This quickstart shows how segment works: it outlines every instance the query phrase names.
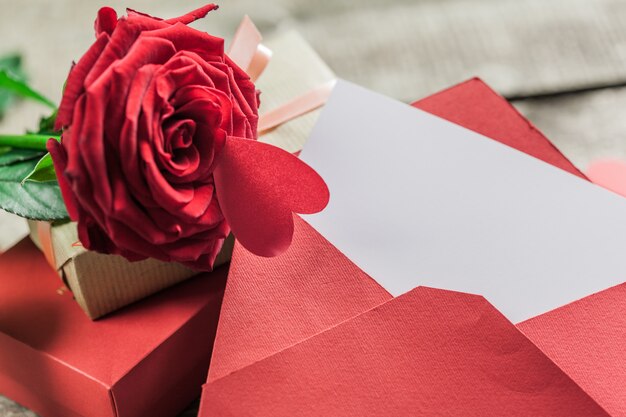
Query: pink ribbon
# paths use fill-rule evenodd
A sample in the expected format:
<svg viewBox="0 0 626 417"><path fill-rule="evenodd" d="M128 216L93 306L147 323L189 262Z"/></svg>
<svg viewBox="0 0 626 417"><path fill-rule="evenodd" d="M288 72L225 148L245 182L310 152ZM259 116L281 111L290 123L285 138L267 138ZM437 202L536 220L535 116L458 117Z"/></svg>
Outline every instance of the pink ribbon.
<svg viewBox="0 0 626 417"><path fill-rule="evenodd" d="M272 52L261 44L262 36L250 18L245 16L236 32L228 52L229 57L238 65L248 73L252 80L256 81L265 69L271 58ZM324 105L328 99L337 81L333 80L317 87L260 116L257 132L261 135L291 120L301 116Z"/></svg>
<svg viewBox="0 0 626 417"><path fill-rule="evenodd" d="M303 115L324 105L328 99L336 83L336 80L332 80L315 88L268 112L262 115L259 120L258 129L259 134L264 134L280 125Z"/></svg>
<svg viewBox="0 0 626 417"><path fill-rule="evenodd" d="M268 64L272 54L271 50L261 44L262 36L252 21L248 16L245 15L234 36L227 54L240 68L247 72L253 82L257 80Z"/></svg>

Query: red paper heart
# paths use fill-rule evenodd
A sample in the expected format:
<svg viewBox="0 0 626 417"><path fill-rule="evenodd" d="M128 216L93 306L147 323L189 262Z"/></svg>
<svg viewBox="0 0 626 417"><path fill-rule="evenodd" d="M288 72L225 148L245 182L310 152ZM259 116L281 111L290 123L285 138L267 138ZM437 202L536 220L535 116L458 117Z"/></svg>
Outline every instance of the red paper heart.
<svg viewBox="0 0 626 417"><path fill-rule="evenodd" d="M329 191L323 179L310 167L295 156L275 146L252 140L229 136L222 150L214 174L217 195L223 213L230 226L235 237L246 249L259 256L272 257L284 252L290 245L293 233L293 213L309 214L319 212L329 203Z"/></svg>
<svg viewBox="0 0 626 417"><path fill-rule="evenodd" d="M618 160L600 160L592 163L585 174L594 183L610 190L623 196L626 196L626 163Z"/></svg>

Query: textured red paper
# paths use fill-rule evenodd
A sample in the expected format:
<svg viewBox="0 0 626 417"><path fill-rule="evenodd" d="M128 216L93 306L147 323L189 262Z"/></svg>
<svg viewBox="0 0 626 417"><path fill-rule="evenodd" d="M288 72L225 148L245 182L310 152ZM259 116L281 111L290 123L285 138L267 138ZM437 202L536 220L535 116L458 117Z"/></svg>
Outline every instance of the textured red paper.
<svg viewBox="0 0 626 417"><path fill-rule="evenodd" d="M218 197L222 211L236 238L243 246L256 255L271 257L284 252L290 245L293 233L293 224L292 213L309 214L319 212L327 205L329 198L329 191L322 178L310 167L295 156L277 147L265 143L241 138L229 137L221 153L214 175Z"/></svg>
<svg viewBox="0 0 626 417"><path fill-rule="evenodd" d="M305 222L301 220L295 223L295 237L291 248L284 255L270 259L262 259L251 254L239 245L235 246L214 352L214 358L209 377L212 380L261 359L315 334L330 326L368 309L391 298L389 294L337 250ZM413 104L417 107L525 152L576 175L583 176L550 142L506 101L478 79L473 79Z"/></svg>
<svg viewBox="0 0 626 417"><path fill-rule="evenodd" d="M622 284L518 324L518 328L524 332L533 342L545 352L587 392L614 416L626 416L626 284ZM597 161L585 171L589 179L595 183L620 194L626 196L626 166L622 161Z"/></svg>
<svg viewBox="0 0 626 417"><path fill-rule="evenodd" d="M211 415L220 416L289 417L294 416L381 417L412 416L453 416L474 417L495 416L576 417L609 416L589 396L482 297L466 294L419 287L407 293L312 338L205 386L202 402L210 405Z"/></svg>
<svg viewBox="0 0 626 417"><path fill-rule="evenodd" d="M225 297L219 324L220 332L214 346L215 358L209 371L209 380L216 379L274 353L354 316L391 298L390 294L355 265L310 226L299 217L295 216L295 231L292 244L284 254L277 258L264 258L253 255L240 245L236 245L229 275L228 293Z"/></svg>
<svg viewBox="0 0 626 417"><path fill-rule="evenodd" d="M562 369L614 417L626 417L626 285L625 283L518 324L518 328L541 349Z"/></svg>
<svg viewBox="0 0 626 417"><path fill-rule="evenodd" d="M297 221L295 234L299 238L287 255L262 261L236 246L224 302L223 315L218 331L209 381L214 381L317 334L326 327L330 327L379 303L388 301L392 297L359 270L361 279L346 279L343 274L355 266L303 221ZM579 384L616 417L624 415L624 381L626 356L622 341L626 339L626 325L617 312L625 311L619 301L624 299L621 285L519 325L521 329ZM474 79L414 103L417 107L483 134L583 178L582 174L535 128L508 103L478 79ZM200 415L211 415L211 402L203 397ZM263 272L260 277L254 273L260 266ZM303 285L314 290L303 291ZM368 297L360 296L366 290ZM318 310L309 306L321 306Z"/></svg>
<svg viewBox="0 0 626 417"><path fill-rule="evenodd" d="M0 256L0 392L46 417L88 416L93 417L156 416L171 417L179 412L195 398L206 375L227 270L222 268L211 275L192 280L118 312L101 321L93 322L87 318L68 292L57 293L61 283L40 252L30 241L26 240Z"/></svg>

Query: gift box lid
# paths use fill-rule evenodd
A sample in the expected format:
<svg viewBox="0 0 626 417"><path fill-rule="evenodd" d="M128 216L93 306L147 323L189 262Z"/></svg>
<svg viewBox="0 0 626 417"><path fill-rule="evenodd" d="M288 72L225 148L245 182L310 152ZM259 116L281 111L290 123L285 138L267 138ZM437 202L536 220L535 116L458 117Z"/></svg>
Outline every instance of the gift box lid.
<svg viewBox="0 0 626 417"><path fill-rule="evenodd" d="M93 322L85 316L68 291L63 289L55 273L46 262L43 256L29 240L24 240L0 257L0 392L45 416L77 415L102 416L135 416L139 415L170 416L180 411L197 395L201 382L206 375L227 269L221 268L210 274L205 274L118 312L101 321Z"/></svg>

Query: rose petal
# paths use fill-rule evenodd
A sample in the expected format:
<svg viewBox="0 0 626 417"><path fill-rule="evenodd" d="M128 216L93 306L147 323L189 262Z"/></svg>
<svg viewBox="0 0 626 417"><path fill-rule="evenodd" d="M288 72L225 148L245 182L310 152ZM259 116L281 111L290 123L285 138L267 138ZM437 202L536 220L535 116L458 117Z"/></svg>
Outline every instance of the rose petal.
<svg viewBox="0 0 626 417"><path fill-rule="evenodd" d="M76 102L80 94L84 92L84 81L87 75L96 61L101 55L110 39L108 33L101 33L95 42L72 69L67 79L63 96L55 122L55 130L61 130L61 128L69 126L72 122L72 116Z"/></svg>
<svg viewBox="0 0 626 417"><path fill-rule="evenodd" d="M52 158L57 179L62 195L66 208L71 219L75 221L78 220L78 210L75 197L65 177L65 171L67 164L67 155L64 147L55 139L49 139L46 146L47 150L49 151Z"/></svg>
<svg viewBox="0 0 626 417"><path fill-rule="evenodd" d="M140 16L129 16L128 18L119 20L110 38L109 42L87 75L84 80L85 85L90 85L115 61L127 55L128 51L143 31L149 31L169 26L165 23L151 18Z"/></svg>
<svg viewBox="0 0 626 417"><path fill-rule="evenodd" d="M65 176L69 185L70 185L78 208L78 221L80 225L87 213L102 227L105 225L104 214L101 207L93 198L93 193L94 187L88 174L88 168L82 157L82 152L80 149L79 139L84 121L82 116L85 111L85 107L86 99L85 95L81 95L77 101L75 107L75 111L73 116L75 120L71 127L63 131L63 138L62 142L67 154L67 165L65 169Z"/></svg>
<svg viewBox="0 0 626 417"><path fill-rule="evenodd" d="M194 52L204 59L212 57L220 57L224 55L224 39L212 36L207 33L196 30L181 23L176 24L153 30L143 32L143 36L155 37L161 39L166 39L172 42L178 50L182 50Z"/></svg>
<svg viewBox="0 0 626 417"><path fill-rule="evenodd" d="M116 11L110 7L103 7L99 9L94 25L96 36L100 35L100 33L104 32L111 35L117 24L118 19Z"/></svg>
<svg viewBox="0 0 626 417"><path fill-rule="evenodd" d="M215 4L209 4L199 8L182 16L165 20L165 22L172 24L177 23L188 24L193 22L196 20L203 18L210 12L219 8L219 6Z"/></svg>
<svg viewBox="0 0 626 417"><path fill-rule="evenodd" d="M137 174L140 170L140 163L137 140L139 125L139 117L142 105L149 86L158 67L154 65L146 65L138 70L134 77L130 87L126 104L124 123L119 138L119 144L122 172L127 180L130 190L137 199L145 204L149 198L149 194L147 190L147 186L143 177Z"/></svg>

